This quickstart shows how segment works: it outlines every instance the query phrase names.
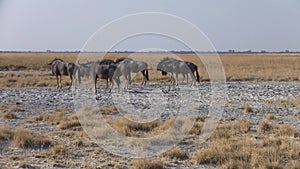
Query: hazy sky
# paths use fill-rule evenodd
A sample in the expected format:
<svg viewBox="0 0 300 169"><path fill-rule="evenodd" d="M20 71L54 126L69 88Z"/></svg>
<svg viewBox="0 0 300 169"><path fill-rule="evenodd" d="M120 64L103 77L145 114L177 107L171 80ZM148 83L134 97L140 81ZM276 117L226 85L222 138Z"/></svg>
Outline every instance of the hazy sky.
<svg viewBox="0 0 300 169"><path fill-rule="evenodd" d="M53 50L57 51L66 50L80 50L91 35L102 26L113 20L126 15L141 12L160 12L169 13L184 18L197 26L206 34L218 51L226 51L230 49L241 50L254 50L281 51L287 49L293 51L300 51L300 0L187 0L118 0L13 0L0 0L0 50ZM136 38L123 43L115 50L139 50L145 48L161 48L169 50L181 50L180 45L173 43L169 40L156 37L145 36L141 38Z"/></svg>

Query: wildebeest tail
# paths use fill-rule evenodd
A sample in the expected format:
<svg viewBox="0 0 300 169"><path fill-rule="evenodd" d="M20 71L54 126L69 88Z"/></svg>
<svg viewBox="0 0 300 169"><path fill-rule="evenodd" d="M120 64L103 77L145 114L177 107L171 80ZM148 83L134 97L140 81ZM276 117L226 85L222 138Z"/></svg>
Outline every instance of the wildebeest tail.
<svg viewBox="0 0 300 169"><path fill-rule="evenodd" d="M196 78L197 82L200 82L200 76L198 72L198 71L197 67L195 71L196 71Z"/></svg>
<svg viewBox="0 0 300 169"><path fill-rule="evenodd" d="M148 69L145 70L146 76L147 81L149 81L149 76Z"/></svg>

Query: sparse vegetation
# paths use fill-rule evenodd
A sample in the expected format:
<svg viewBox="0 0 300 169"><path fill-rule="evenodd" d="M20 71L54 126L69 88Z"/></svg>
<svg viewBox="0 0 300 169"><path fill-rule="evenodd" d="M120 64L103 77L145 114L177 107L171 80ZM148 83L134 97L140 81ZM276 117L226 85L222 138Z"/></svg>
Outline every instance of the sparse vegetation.
<svg viewBox="0 0 300 169"><path fill-rule="evenodd" d="M23 120L18 112L26 111L21 109L18 102L9 102L0 105L0 118L4 121L12 121L9 125L17 128L13 128L5 125L0 126L0 149L3 154L0 159L0 165L5 164L9 168L23 167L28 169L36 164L35 160L45 162L48 166L60 168L65 167L80 168L88 167L95 168L100 166L93 166L91 159L97 159L103 168L116 168L129 165L134 169L140 168L144 169L161 168L166 168L169 162L196 167L203 164L215 166L219 168L277 168L296 169L300 168L299 132L289 124L283 123L278 124L281 115L273 114L269 110L265 110L265 118L257 124L251 124L246 120L238 120L234 117L224 117L208 142L199 147L195 154L191 153L183 145L173 148L155 159L135 159L130 164L125 160L109 153L98 147L81 128L77 115L66 110L55 110ZM249 80L253 81L266 80L284 81L294 80L298 81L300 77L300 54L221 54L221 60L224 66L227 80L231 81L242 80ZM50 68L45 64L56 56L68 62L76 62L78 53L0 53L0 70L9 70L9 72L0 72L0 88L9 87L35 87L56 86L55 77L51 76ZM104 115L108 123L117 131L127 136L145 138L161 134L174 123L175 117L164 121L158 120L147 123L138 123L119 117L110 118L119 112L114 105L109 107L100 107L99 111ZM162 77L160 72L155 71L155 62L169 55L163 54L139 54L139 57L150 56L151 60L149 73L151 81L168 81L170 77ZM198 117L191 130L187 139L181 144L194 144L196 136L200 135L206 117ZM202 81L207 81L209 78L204 66L194 54L179 54L178 56L187 61L193 62L198 65ZM299 97L284 100L266 101L266 104L271 104L280 107L300 108ZM242 105L243 116L256 115L256 106L247 104ZM131 54L109 53L106 58L114 59L127 56ZM23 129L23 125L29 128L40 125L42 131ZM287 117L300 119L299 113L295 110L295 114ZM68 84L69 79L63 76L63 84ZM138 75L132 81L142 77ZM41 151L40 149L52 147ZM227 104L236 104L231 102Z"/></svg>
<svg viewBox="0 0 300 169"><path fill-rule="evenodd" d="M54 145L51 149L51 154L54 155L65 155L66 152L65 147L65 146L61 144L56 144L58 145Z"/></svg>
<svg viewBox="0 0 300 169"><path fill-rule="evenodd" d="M175 118L172 118L164 122L158 120L146 123L139 123L131 121L123 117L119 117L121 118L113 118L115 119L106 118L106 120L111 126L112 127L119 132L131 137L149 137L155 135L157 135L162 132L169 128L173 123L175 120Z"/></svg>
<svg viewBox="0 0 300 169"><path fill-rule="evenodd" d="M243 134L249 132L250 128L251 127L249 122L245 120L239 120L241 121L231 122L233 123L220 124L214 132L211 137L211 138L215 140L222 139L227 139L238 134Z"/></svg>
<svg viewBox="0 0 300 169"><path fill-rule="evenodd" d="M245 113L249 113L253 112L253 111L250 105L249 104L245 104L244 107L243 112Z"/></svg>
<svg viewBox="0 0 300 169"><path fill-rule="evenodd" d="M50 146L51 145L51 141L49 139L39 136L28 130L24 129L16 128L18 129L15 129L13 138L12 143L14 146L22 148L45 148Z"/></svg>
<svg viewBox="0 0 300 169"><path fill-rule="evenodd" d="M165 166L163 162L158 160L141 159L136 159L134 160L133 160L130 168L133 169L165 169Z"/></svg>
<svg viewBox="0 0 300 169"><path fill-rule="evenodd" d="M275 118L276 117L272 114L267 114L266 117L267 120L274 120Z"/></svg>
<svg viewBox="0 0 300 169"><path fill-rule="evenodd" d="M11 140L13 137L14 133L12 129L8 126L4 125L5 126L0 126L0 141L2 140L7 141Z"/></svg>
<svg viewBox="0 0 300 169"><path fill-rule="evenodd" d="M244 135L231 135L228 137L215 137L212 141L208 147L199 149L196 153L194 157L195 162L197 165L202 164L211 164L220 166L220 168L282 168L290 166L294 167L298 165L295 161L295 158L299 160L299 148L295 148L295 144L298 145L300 141L292 135L294 133L290 133L279 137L270 137L266 135L261 139L257 140L253 139L250 134ZM263 131L271 132L273 128L280 128L283 126L276 126L274 124L272 128L268 127L264 127ZM231 123L229 128L234 129L237 124ZM216 133L220 133L217 130L224 131L224 127L217 129ZM269 126L269 124L262 121L263 126ZM285 129L289 127L284 126Z"/></svg>
<svg viewBox="0 0 300 169"><path fill-rule="evenodd" d="M185 150L184 150L179 147L176 147L164 153L163 156L167 157L171 159L182 160L187 160L189 157L189 153Z"/></svg>

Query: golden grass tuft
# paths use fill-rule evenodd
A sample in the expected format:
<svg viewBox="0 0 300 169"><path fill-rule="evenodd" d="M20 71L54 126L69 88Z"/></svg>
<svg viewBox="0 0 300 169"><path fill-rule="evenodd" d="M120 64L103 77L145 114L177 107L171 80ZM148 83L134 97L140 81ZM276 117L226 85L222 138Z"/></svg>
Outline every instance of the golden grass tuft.
<svg viewBox="0 0 300 169"><path fill-rule="evenodd" d="M261 137L255 137L258 135L249 132L250 124L247 124L247 121L242 120L242 121L235 122L219 126L216 131L220 133L228 132L225 136L220 134L211 138L211 142L208 147L201 148L197 150L193 157L194 161L196 165L204 164L211 165L216 165L220 168L286 168L295 168L298 164L294 162L299 159L300 155L299 140L296 136L295 131L291 126L283 124L278 125L272 124L265 120L262 120L259 127L262 128L260 132L268 133L273 135L267 135L265 134ZM242 134L247 132L247 135Z"/></svg>
<svg viewBox="0 0 300 169"><path fill-rule="evenodd" d="M150 122L144 123L140 123L128 120L128 119L123 117L119 117L117 118L106 118L106 120L110 125L113 128L119 132L122 133L127 136L132 137L149 137L160 134L161 133L167 129L174 123L175 119L176 118L172 118L164 122L157 120Z"/></svg>
<svg viewBox="0 0 300 169"><path fill-rule="evenodd" d="M57 110L50 114L44 114L32 117L31 119L26 119L26 122L30 123L41 122L46 122L52 124L52 125L57 124L60 129L64 129L63 130L81 126L76 113L74 113L68 116L65 115L65 110Z"/></svg>
<svg viewBox="0 0 300 169"><path fill-rule="evenodd" d="M39 122L47 122L53 124L59 124L60 122L61 121L67 118L64 113L64 112L60 110L57 110L52 113L44 114L43 114L36 116L35 116L30 119L26 119L26 122L32 123Z"/></svg>
<svg viewBox="0 0 300 169"><path fill-rule="evenodd" d="M58 145L54 145L51 149L51 155L65 155L66 154L66 150L64 145L60 144L56 144Z"/></svg>
<svg viewBox="0 0 300 169"><path fill-rule="evenodd" d="M210 138L214 140L219 139L225 138L227 139L238 134L241 134L248 133L250 130L251 125L250 124L247 120L241 119L243 120L233 122L226 124L219 124L219 125Z"/></svg>
<svg viewBox="0 0 300 169"><path fill-rule="evenodd" d="M283 124L281 125L280 125L278 129L274 130L276 131L274 132L280 136L282 136L295 137L297 133L297 132L294 128L287 124Z"/></svg>
<svg viewBox="0 0 300 169"><path fill-rule="evenodd" d="M188 151L184 150L179 147L176 147L164 153L163 154L164 157L167 157L171 159L181 160L185 160L189 159L189 155Z"/></svg>
<svg viewBox="0 0 300 169"><path fill-rule="evenodd" d="M61 129L63 129L63 130L75 127L80 127L81 125L81 123L80 123L76 113L72 114L66 118L65 118L61 121L60 122L58 127Z"/></svg>
<svg viewBox="0 0 300 169"><path fill-rule="evenodd" d="M194 123L192 127L189 132L189 134L194 135L192 134L196 135L200 135L201 133L201 131L204 125L205 119L208 118L204 116L200 116L196 118Z"/></svg>
<svg viewBox="0 0 300 169"><path fill-rule="evenodd" d="M4 119L18 119L18 118L14 113L13 111L10 111L6 112L3 116Z"/></svg>
<svg viewBox="0 0 300 169"><path fill-rule="evenodd" d="M293 160L289 161L285 167L285 169L299 169L300 168L300 164L299 160Z"/></svg>
<svg viewBox="0 0 300 169"><path fill-rule="evenodd" d="M17 112L21 112L25 111L25 110L18 108L17 109L17 105L21 104L20 102L10 101L6 104L0 104L0 114L1 118L6 119L18 119L18 118L15 113Z"/></svg>
<svg viewBox="0 0 300 169"><path fill-rule="evenodd" d="M109 114L118 112L117 108L114 106L110 106L108 107L100 107L99 109L101 113L105 114Z"/></svg>
<svg viewBox="0 0 300 169"><path fill-rule="evenodd" d="M0 140L4 141L8 141L12 139L14 134L13 130L8 126L4 125L5 126L0 126Z"/></svg>
<svg viewBox="0 0 300 169"><path fill-rule="evenodd" d="M25 129L24 129L19 128L15 129L13 138L12 143L15 146L21 148L45 148L50 146L51 145L51 141L48 139L41 136L39 136L35 134L30 131Z"/></svg>
<svg viewBox="0 0 300 169"><path fill-rule="evenodd" d="M161 161L157 160L141 159L134 159L131 164L131 169L164 169L166 168L164 163Z"/></svg>
<svg viewBox="0 0 300 169"><path fill-rule="evenodd" d="M253 111L250 105L249 104L245 104L243 109L243 113L249 113L253 112Z"/></svg>
<svg viewBox="0 0 300 169"><path fill-rule="evenodd" d="M269 122L265 120L261 120L259 123L258 128L259 131L264 134L268 134L272 132L273 128L273 125Z"/></svg>
<svg viewBox="0 0 300 169"><path fill-rule="evenodd" d="M267 120L274 120L275 118L276 117L272 114L267 114L266 117Z"/></svg>

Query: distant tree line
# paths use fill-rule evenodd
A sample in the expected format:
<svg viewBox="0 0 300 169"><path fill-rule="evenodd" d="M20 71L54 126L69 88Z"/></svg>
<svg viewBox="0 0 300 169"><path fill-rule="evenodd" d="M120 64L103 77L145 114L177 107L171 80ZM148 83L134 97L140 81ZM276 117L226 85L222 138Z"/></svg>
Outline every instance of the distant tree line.
<svg viewBox="0 0 300 169"><path fill-rule="evenodd" d="M166 53L183 54L202 53L216 53L215 51L179 51L173 50L171 51L141 51L143 52L137 51L110 51L106 53ZM0 50L0 53L105 53L105 51L54 51L50 50L42 51L16 51ZM275 51L277 52L263 50L259 51L246 50L244 51L238 51L231 49L227 50L229 51L217 51L217 53L239 53L251 54L264 53L300 53L299 51L292 51L288 50L280 51Z"/></svg>

